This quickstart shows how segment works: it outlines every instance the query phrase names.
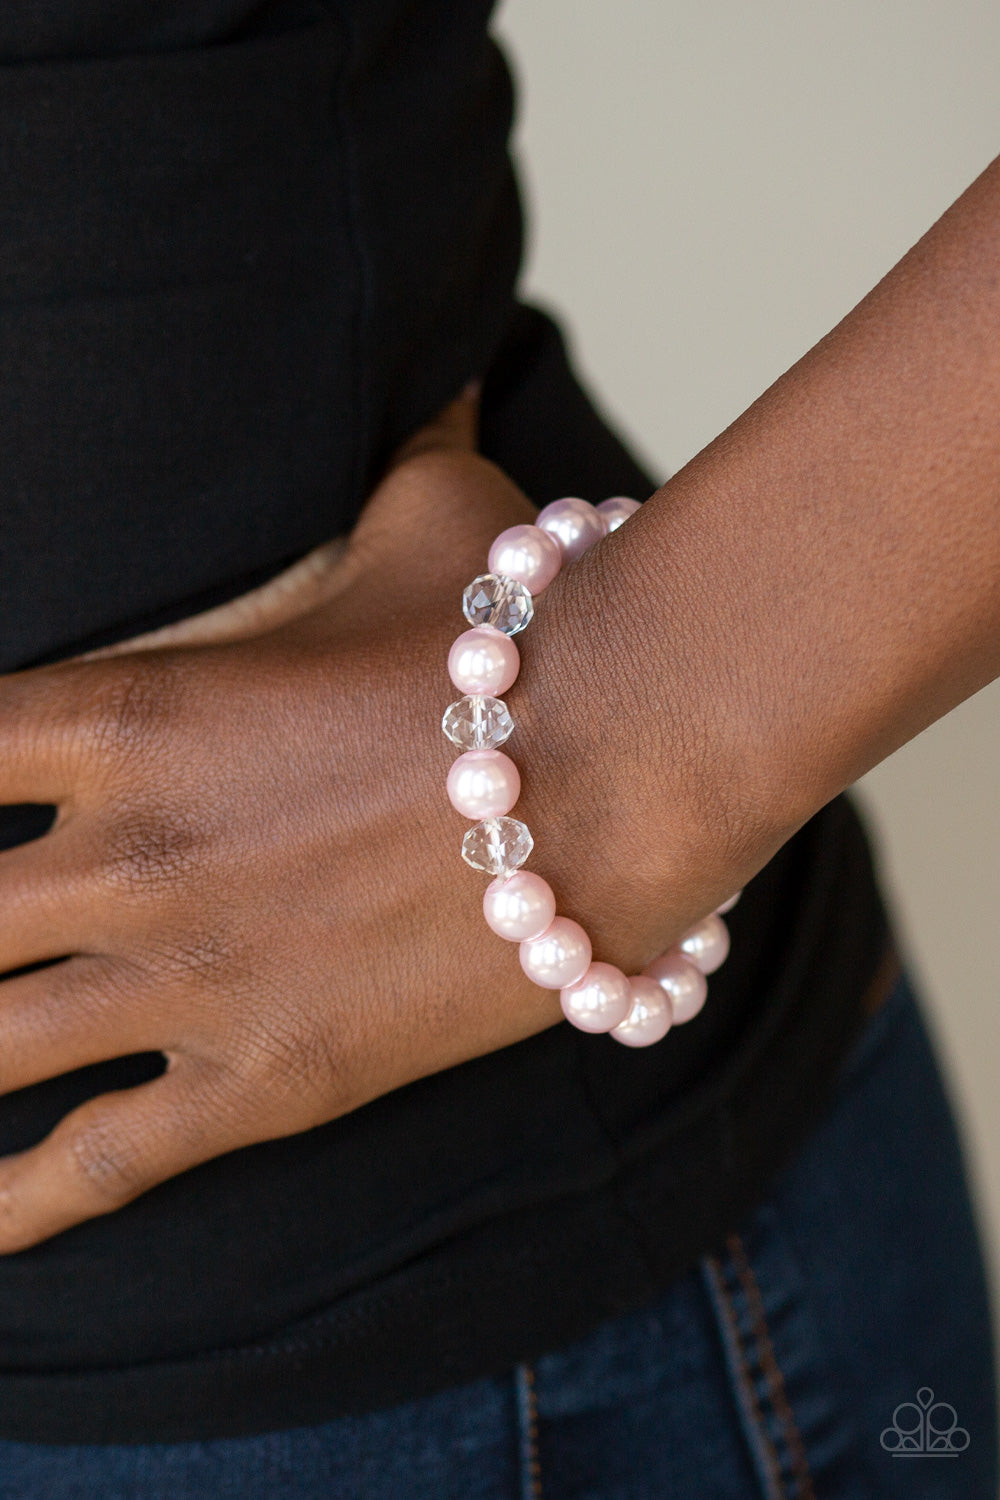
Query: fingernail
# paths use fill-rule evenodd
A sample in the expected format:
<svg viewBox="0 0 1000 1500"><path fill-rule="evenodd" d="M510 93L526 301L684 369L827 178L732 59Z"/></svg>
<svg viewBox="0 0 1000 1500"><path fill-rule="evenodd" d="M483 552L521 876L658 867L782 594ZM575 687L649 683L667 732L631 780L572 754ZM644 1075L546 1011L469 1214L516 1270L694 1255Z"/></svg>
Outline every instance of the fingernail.
<svg viewBox="0 0 1000 1500"><path fill-rule="evenodd" d="M478 400L481 395L483 383L481 379L473 379L464 386L461 393L462 398L469 400Z"/></svg>

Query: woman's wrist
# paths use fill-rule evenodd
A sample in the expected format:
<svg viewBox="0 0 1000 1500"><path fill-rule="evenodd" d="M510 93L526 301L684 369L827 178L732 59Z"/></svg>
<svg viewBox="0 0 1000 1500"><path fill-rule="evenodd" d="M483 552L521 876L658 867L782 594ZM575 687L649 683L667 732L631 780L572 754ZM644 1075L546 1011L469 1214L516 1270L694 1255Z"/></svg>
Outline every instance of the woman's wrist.
<svg viewBox="0 0 1000 1500"><path fill-rule="evenodd" d="M651 661L663 620L630 630L617 592L628 588L628 550L615 534L565 570L540 599L531 628L519 637L524 669L506 696L519 731L511 746L522 775L518 810L537 840L531 863L555 887L561 909L581 922L593 939L594 951L635 973L729 895L765 862L782 839L749 847L736 838L735 788L725 785L717 739L708 720L716 698L703 682L698 696L688 691L685 677L691 654L681 647L674 658Z"/></svg>
<svg viewBox="0 0 1000 1500"><path fill-rule="evenodd" d="M449 706L442 719L442 732L461 750L446 776L448 797L457 811L474 822L463 839L462 856L470 866L495 876L482 901L487 924L501 937L518 944L520 965L530 981L544 989L558 990L565 1019L587 1032L607 1033L629 1047L644 1047L661 1039L672 1026L694 1018L706 997L705 977L722 964L729 951L729 934L720 914L736 902L733 895L686 932L679 944L661 952L642 972L632 974L593 955L592 941L583 926L558 908L552 886L536 871L522 868L534 849L531 831L519 817L520 773L504 749L516 726L504 701L495 695L508 693L519 676L520 654L515 639L532 624L536 602L560 572L633 516L640 502L618 496L595 506L575 497L553 501L538 515L536 524L516 525L501 532L490 548L486 572L480 573L463 589L463 613L471 628L460 633L449 653L448 668L453 684L463 696ZM662 914L659 902L653 907L653 931ZM652 926L646 921L641 939L646 943Z"/></svg>

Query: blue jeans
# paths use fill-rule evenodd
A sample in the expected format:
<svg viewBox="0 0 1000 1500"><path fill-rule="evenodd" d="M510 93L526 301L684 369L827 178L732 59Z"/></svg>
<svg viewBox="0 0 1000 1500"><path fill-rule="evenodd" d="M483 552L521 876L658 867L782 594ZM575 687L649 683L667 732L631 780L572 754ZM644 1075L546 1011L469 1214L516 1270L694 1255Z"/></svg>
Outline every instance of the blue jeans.
<svg viewBox="0 0 1000 1500"><path fill-rule="evenodd" d="M982 1269L954 1128L913 996L904 979L867 1027L843 1074L834 1107L751 1221L652 1305L602 1325L586 1337L507 1373L370 1415L243 1439L136 1447L52 1447L0 1442L0 1500L349 1500L744 1500L871 1500L875 1497L996 1499L996 1412L988 1313Z"/></svg>

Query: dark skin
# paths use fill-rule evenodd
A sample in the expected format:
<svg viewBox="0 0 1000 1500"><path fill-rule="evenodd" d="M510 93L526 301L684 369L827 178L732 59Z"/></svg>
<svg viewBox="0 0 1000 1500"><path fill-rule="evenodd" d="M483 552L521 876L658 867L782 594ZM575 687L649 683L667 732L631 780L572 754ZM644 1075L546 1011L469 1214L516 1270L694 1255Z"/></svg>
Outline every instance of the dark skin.
<svg viewBox="0 0 1000 1500"><path fill-rule="evenodd" d="M324 577L250 619L224 611L174 634L88 659L7 677L0 685L2 800L56 803L59 818L47 837L0 855L0 971L52 958L59 964L3 981L0 1090L8 1091L114 1055L161 1049L169 1067L158 1080L83 1104L37 1147L0 1163L0 1253L20 1250L88 1217L112 1211L169 1176L233 1148L311 1128L412 1080L519 1040L561 1020L558 998L523 979L515 950L483 927L482 885L457 856L464 824L442 789L453 752L436 727L451 693L443 662L461 623L457 601L499 530L534 514L523 494L474 450L473 404L466 398L415 441L372 498L345 551ZM538 841L531 865L553 883L560 909L586 925L598 956L634 972L754 874L809 815L899 745L1000 673L1000 166L994 164L856 311L618 531L557 578L522 641L522 675L507 697L519 730L509 746L523 773L522 814Z"/></svg>

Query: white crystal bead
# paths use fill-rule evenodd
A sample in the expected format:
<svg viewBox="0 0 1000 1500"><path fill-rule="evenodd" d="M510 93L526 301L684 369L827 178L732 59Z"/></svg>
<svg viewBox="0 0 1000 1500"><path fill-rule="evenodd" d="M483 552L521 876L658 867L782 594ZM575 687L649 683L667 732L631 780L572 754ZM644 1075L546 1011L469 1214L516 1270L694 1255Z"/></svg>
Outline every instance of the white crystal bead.
<svg viewBox="0 0 1000 1500"><path fill-rule="evenodd" d="M481 821L465 833L462 845L462 858L472 867L494 876L503 876L522 866L530 855L533 845L533 839L526 825L518 819L505 816Z"/></svg>
<svg viewBox="0 0 1000 1500"><path fill-rule="evenodd" d="M463 595L463 613L472 626L489 625L510 636L523 629L533 618L533 604L531 594L521 582L504 574L485 573L476 577L465 589Z"/></svg>
<svg viewBox="0 0 1000 1500"><path fill-rule="evenodd" d="M464 751L472 749L497 748L506 742L516 726L503 699L482 695L466 695L447 707L441 722L442 730L450 741Z"/></svg>

